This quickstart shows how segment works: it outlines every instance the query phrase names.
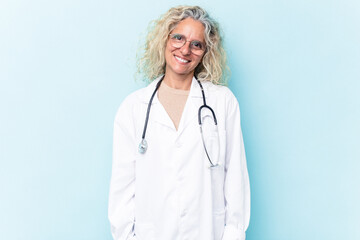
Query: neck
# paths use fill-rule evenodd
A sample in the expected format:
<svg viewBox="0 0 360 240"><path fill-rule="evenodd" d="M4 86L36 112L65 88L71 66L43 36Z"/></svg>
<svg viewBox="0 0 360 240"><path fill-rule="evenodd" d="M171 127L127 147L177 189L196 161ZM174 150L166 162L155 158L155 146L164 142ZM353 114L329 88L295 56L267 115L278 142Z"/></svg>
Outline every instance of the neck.
<svg viewBox="0 0 360 240"><path fill-rule="evenodd" d="M185 75L179 75L169 74L165 73L165 76L163 80L169 87L182 90L189 90L191 87L192 80L193 76L193 74Z"/></svg>

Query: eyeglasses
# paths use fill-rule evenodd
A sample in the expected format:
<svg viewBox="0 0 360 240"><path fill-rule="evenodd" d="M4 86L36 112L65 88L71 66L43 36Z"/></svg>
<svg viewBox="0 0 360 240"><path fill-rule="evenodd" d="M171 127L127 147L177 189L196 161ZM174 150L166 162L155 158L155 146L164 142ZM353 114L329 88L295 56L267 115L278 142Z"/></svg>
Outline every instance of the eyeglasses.
<svg viewBox="0 0 360 240"><path fill-rule="evenodd" d="M205 44L200 41L196 40L191 41L187 41L185 36L181 34L176 33L168 35L170 36L170 42L172 46L176 48L180 48L184 46L187 43L185 42L190 42L190 46L189 46L192 53L196 55L200 55L204 53L205 49Z"/></svg>

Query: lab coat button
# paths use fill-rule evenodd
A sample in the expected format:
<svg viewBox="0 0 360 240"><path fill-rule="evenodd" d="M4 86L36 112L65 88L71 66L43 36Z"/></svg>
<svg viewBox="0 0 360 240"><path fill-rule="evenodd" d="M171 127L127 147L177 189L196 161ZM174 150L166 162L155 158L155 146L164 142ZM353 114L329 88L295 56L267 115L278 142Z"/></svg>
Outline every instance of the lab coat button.
<svg viewBox="0 0 360 240"><path fill-rule="evenodd" d="M183 145L179 142L178 142L174 145L178 148L179 148Z"/></svg>
<svg viewBox="0 0 360 240"><path fill-rule="evenodd" d="M181 217L185 217L187 215L187 211L184 210L183 212L182 210Z"/></svg>

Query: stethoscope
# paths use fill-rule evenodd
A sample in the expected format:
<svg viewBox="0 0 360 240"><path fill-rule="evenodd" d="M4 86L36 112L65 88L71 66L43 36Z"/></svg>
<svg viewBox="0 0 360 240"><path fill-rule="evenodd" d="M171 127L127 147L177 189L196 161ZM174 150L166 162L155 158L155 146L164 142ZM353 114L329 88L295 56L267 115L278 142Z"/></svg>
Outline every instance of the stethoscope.
<svg viewBox="0 0 360 240"><path fill-rule="evenodd" d="M205 94L203 88L203 87L200 81L196 79L201 89L203 101L203 105L199 107L198 114L198 121L200 129L202 141L206 155L211 165L210 167L214 167L218 166L218 163L214 164L211 160L208 151L206 147L204 138L203 133L201 115L201 111L204 109L209 109L212 114L215 126L217 127L217 121L215 113L211 107L206 104ZM139 145L139 153L144 154L146 153L148 146L147 142L145 138L148 123L150 111L153 99L160 86L163 79L164 79L164 75L156 85L156 87L152 95L148 104L145 122L142 135L142 139Z"/></svg>

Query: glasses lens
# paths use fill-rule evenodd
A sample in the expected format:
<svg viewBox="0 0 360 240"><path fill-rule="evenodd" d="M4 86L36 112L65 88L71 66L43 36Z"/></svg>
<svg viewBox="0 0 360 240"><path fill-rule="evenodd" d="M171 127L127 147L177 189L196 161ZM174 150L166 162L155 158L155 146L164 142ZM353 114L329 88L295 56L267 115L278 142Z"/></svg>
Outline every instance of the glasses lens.
<svg viewBox="0 0 360 240"><path fill-rule="evenodd" d="M187 43L185 36L184 36L180 34L170 34L170 42L172 46L176 48L180 48L185 45L186 41ZM194 40L190 42L190 48L192 53L196 55L201 55L205 50L205 46L202 42L195 40Z"/></svg>
<svg viewBox="0 0 360 240"><path fill-rule="evenodd" d="M173 47L179 48L183 46L185 44L186 40L184 36L180 34L174 34L170 35L170 37L171 43Z"/></svg>

